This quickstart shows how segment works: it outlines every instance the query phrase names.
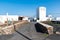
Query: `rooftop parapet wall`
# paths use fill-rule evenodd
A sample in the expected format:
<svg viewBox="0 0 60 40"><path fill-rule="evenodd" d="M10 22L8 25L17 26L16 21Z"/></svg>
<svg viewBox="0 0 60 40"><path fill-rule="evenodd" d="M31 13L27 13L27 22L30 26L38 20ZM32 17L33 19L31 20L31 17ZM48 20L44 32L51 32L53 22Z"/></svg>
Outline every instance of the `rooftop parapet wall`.
<svg viewBox="0 0 60 40"><path fill-rule="evenodd" d="M21 25L28 23L28 21L21 21L17 23L16 23L13 25L11 25L1 28L0 26L0 35L6 35L14 33L14 26L15 25L16 27L17 30L20 26L21 28Z"/></svg>
<svg viewBox="0 0 60 40"><path fill-rule="evenodd" d="M43 23L39 23L42 25L47 28L48 34L50 34L48 35L53 34L53 26L48 25Z"/></svg>

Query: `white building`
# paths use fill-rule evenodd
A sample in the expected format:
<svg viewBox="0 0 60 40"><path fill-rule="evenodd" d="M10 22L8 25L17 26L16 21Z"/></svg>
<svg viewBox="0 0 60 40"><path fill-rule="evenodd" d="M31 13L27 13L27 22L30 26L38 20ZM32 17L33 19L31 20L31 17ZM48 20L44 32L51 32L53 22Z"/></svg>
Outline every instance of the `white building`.
<svg viewBox="0 0 60 40"><path fill-rule="evenodd" d="M42 21L46 21L46 7L39 7L39 20Z"/></svg>
<svg viewBox="0 0 60 40"><path fill-rule="evenodd" d="M52 15L48 15L48 17L47 21L52 21L53 19Z"/></svg>
<svg viewBox="0 0 60 40"><path fill-rule="evenodd" d="M18 15L7 15L9 16L5 15L0 15L0 21L1 23L5 23L5 20L6 22L8 18L8 21L13 21L11 20L16 21L18 21Z"/></svg>
<svg viewBox="0 0 60 40"><path fill-rule="evenodd" d="M60 17L58 17L57 16L56 21L60 21Z"/></svg>
<svg viewBox="0 0 60 40"><path fill-rule="evenodd" d="M23 20L28 20L28 17L23 17Z"/></svg>
<svg viewBox="0 0 60 40"><path fill-rule="evenodd" d="M8 20L9 21L18 21L18 17L20 16L16 15L8 15L8 13L5 15L0 15L0 23L3 23L1 24L6 23L4 22Z"/></svg>

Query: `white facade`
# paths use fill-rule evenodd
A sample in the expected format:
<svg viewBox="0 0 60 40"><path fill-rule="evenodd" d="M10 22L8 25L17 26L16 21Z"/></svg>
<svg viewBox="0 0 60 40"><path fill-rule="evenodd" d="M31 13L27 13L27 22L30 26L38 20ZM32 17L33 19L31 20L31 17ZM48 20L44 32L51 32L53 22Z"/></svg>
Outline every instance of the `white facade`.
<svg viewBox="0 0 60 40"><path fill-rule="evenodd" d="M46 21L46 8L44 7L39 7L39 20L42 21Z"/></svg>
<svg viewBox="0 0 60 40"><path fill-rule="evenodd" d="M51 21L52 21L53 17L52 19L52 15L48 15L48 20Z"/></svg>
<svg viewBox="0 0 60 40"><path fill-rule="evenodd" d="M24 17L23 20L28 20L28 17Z"/></svg>
<svg viewBox="0 0 60 40"><path fill-rule="evenodd" d="M11 20L15 21L18 21L18 17L20 16L17 15L10 15L9 17L8 15L8 20L13 21Z"/></svg>
<svg viewBox="0 0 60 40"><path fill-rule="evenodd" d="M2 23L6 23L4 22L8 20L7 19L10 21L14 20L12 21L18 21L18 15L7 15L9 16L5 15L0 15L0 22Z"/></svg>
<svg viewBox="0 0 60 40"><path fill-rule="evenodd" d="M60 21L60 17L58 17L57 16L56 21Z"/></svg>

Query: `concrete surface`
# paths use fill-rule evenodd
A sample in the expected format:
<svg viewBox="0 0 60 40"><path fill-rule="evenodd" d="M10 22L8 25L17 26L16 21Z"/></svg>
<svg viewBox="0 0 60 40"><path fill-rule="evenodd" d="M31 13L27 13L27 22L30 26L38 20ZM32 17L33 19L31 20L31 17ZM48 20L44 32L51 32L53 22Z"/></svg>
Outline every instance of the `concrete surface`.
<svg viewBox="0 0 60 40"><path fill-rule="evenodd" d="M43 33L37 32L36 33L35 26L34 24L36 24L32 22L32 23L25 24L20 27L17 31L18 31L28 37L33 40L60 40L60 35L55 34L47 36ZM0 40L29 40L27 39L16 32L10 35L2 35L0 36Z"/></svg>

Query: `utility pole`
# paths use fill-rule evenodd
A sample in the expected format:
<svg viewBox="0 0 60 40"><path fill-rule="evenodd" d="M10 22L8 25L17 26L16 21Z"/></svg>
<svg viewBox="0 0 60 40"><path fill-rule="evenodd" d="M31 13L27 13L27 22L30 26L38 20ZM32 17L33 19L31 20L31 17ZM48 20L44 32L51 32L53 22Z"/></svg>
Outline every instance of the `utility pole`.
<svg viewBox="0 0 60 40"><path fill-rule="evenodd" d="M8 12L7 14L7 28L8 26Z"/></svg>

